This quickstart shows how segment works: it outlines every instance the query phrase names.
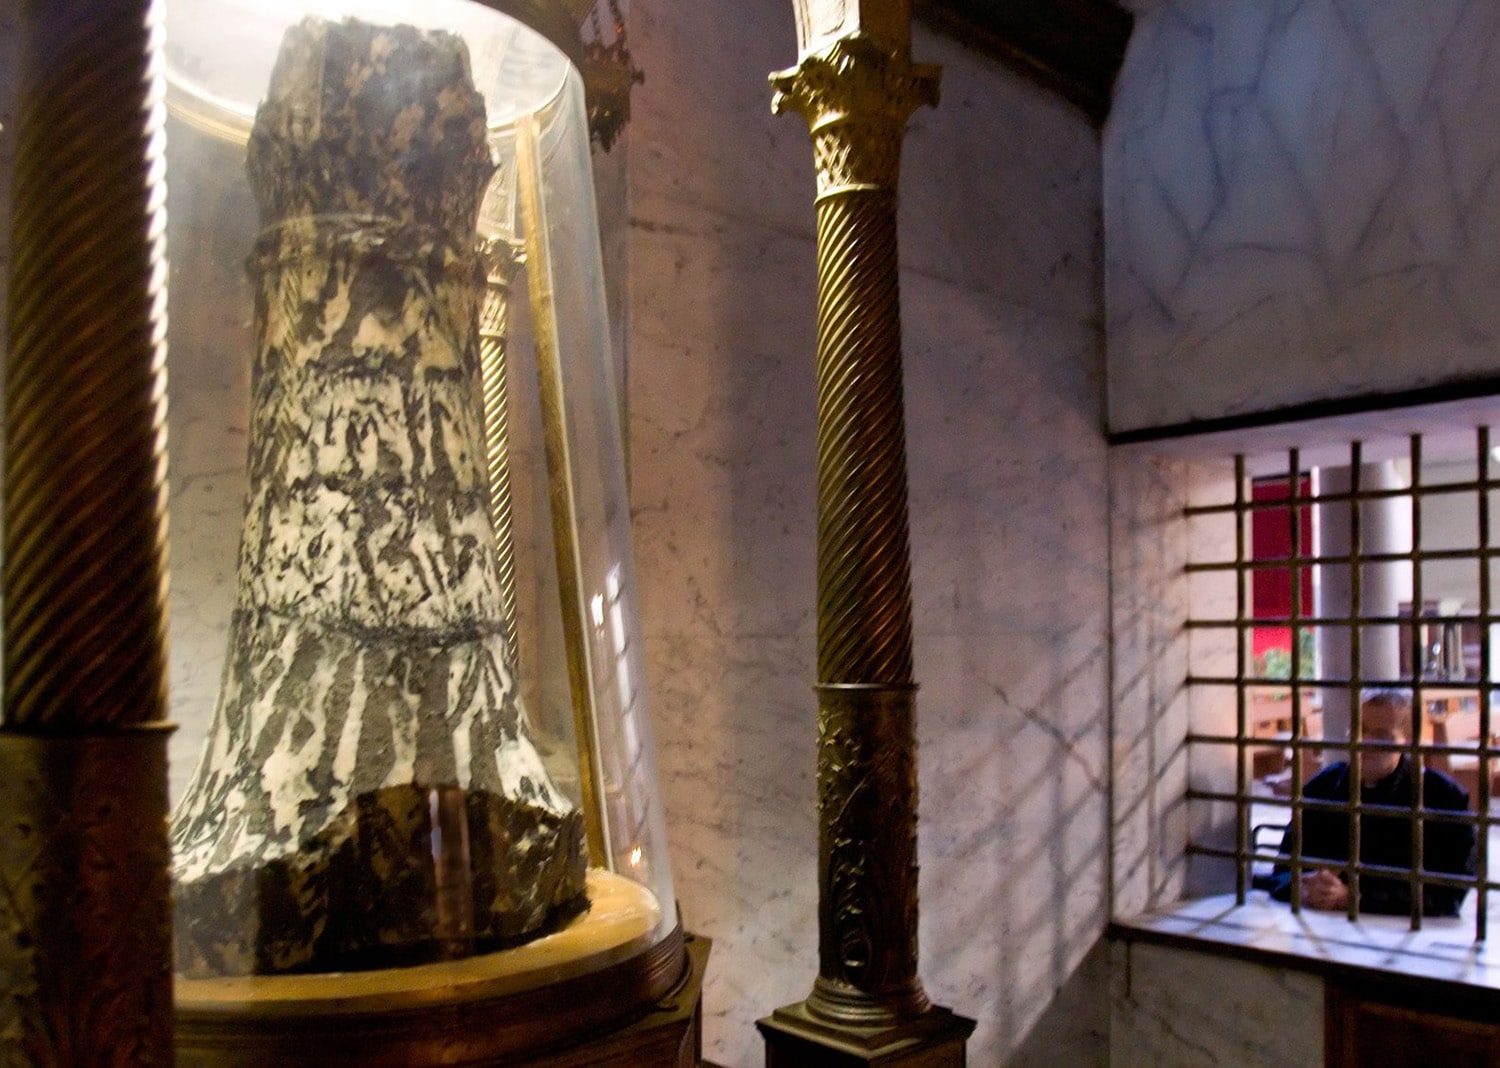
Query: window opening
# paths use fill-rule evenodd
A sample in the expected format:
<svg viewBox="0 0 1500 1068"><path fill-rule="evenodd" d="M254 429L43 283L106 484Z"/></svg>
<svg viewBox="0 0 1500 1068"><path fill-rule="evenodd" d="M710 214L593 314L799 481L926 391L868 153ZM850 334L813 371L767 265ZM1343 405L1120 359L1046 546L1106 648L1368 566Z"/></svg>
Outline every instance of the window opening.
<svg viewBox="0 0 1500 1068"><path fill-rule="evenodd" d="M1321 869L1334 873L1348 893L1340 909L1350 917L1403 906L1414 930L1464 895L1477 939L1486 939L1491 847L1500 748L1494 725L1496 624L1492 575L1497 546L1491 516L1500 474L1489 428L1351 446L1331 463L1307 465L1296 447L1273 457L1234 458L1232 496L1186 508L1187 521L1214 534L1189 537L1189 804L1195 808L1189 855L1233 865L1236 900L1243 905L1252 890L1286 886L1292 911L1328 905L1340 892L1313 904L1308 881ZM1342 841L1330 847L1330 827Z"/></svg>

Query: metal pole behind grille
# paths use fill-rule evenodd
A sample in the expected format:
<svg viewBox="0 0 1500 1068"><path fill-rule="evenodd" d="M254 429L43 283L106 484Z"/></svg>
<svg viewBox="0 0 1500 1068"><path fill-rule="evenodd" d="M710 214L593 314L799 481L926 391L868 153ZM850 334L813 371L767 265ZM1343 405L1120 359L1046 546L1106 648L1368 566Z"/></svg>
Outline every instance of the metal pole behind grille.
<svg viewBox="0 0 1500 1068"><path fill-rule="evenodd" d="M1289 622L1291 629L1291 776L1290 781L1294 851L1291 866L1293 890L1290 896L1293 912L1300 912L1302 904L1302 889L1303 867L1301 861L1303 834L1302 782L1301 767L1303 722L1302 717L1300 675L1300 645L1297 628L1301 610L1300 569L1297 562L1302 555L1298 509L1300 497L1300 451L1293 447L1288 454L1288 489L1287 496L1291 540L1288 564L1290 599Z"/></svg>
<svg viewBox="0 0 1500 1068"><path fill-rule="evenodd" d="M1349 759L1351 794L1362 781L1362 762L1359 744L1363 739L1360 711L1363 671L1363 629L1360 619L1364 615L1363 592L1363 541L1361 485L1362 443L1356 442L1350 446L1349 511L1350 536L1349 653ZM1347 915L1352 922L1359 915L1360 874L1359 863L1362 846L1362 822L1357 810L1346 816L1348 839L1348 896Z"/></svg>
<svg viewBox="0 0 1500 1068"><path fill-rule="evenodd" d="M1246 586L1248 575L1241 566L1235 570L1236 596L1236 665L1235 672L1236 718L1235 749L1236 769L1236 903L1245 904L1247 887L1250 806L1246 767L1247 711L1246 669L1247 655L1246 629L1247 605ZM1245 500L1246 474L1244 457L1238 454L1235 458L1235 492L1237 508L1235 514L1236 563L1242 565L1246 558L1246 525L1248 516L1243 507Z"/></svg>
<svg viewBox="0 0 1500 1068"><path fill-rule="evenodd" d="M1410 735L1408 743L1413 781L1413 803L1410 815L1411 869L1408 876L1411 900L1411 926L1414 931L1422 927L1422 899L1423 839L1421 813L1425 803L1424 794L1425 765L1421 747L1426 700L1423 691L1426 643L1421 623L1424 605L1422 564L1418 558L1421 542L1421 488L1422 438L1419 433L1410 437L1411 505L1412 632L1412 674L1413 678Z"/></svg>
<svg viewBox="0 0 1500 1068"><path fill-rule="evenodd" d="M1477 865L1476 940L1483 941L1487 936L1487 926L1490 808L1492 785L1491 738L1492 658L1489 617L1491 613L1490 557L1482 551L1478 556L1479 613L1481 619L1479 649L1479 727L1475 805L1477 816ZM1488 427L1480 427L1476 431L1478 548L1489 548L1490 536L1489 490L1491 485L1490 470L1490 433Z"/></svg>

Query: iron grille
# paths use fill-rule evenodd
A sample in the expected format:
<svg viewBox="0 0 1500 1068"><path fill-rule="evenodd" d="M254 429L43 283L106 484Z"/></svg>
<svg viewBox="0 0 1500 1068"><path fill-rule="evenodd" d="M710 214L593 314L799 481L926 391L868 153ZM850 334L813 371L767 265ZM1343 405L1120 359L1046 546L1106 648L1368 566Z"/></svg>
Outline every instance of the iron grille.
<svg viewBox="0 0 1500 1068"><path fill-rule="evenodd" d="M1500 889L1490 876L1489 834L1500 742L1494 730L1495 677L1491 638L1500 622L1491 600L1492 561L1500 551L1491 522L1491 508L1500 507L1500 462L1491 454L1491 430L1481 427L1454 444L1452 435L1442 437L1442 451L1425 454L1423 434L1370 451L1361 442L1349 445L1346 462L1309 468L1296 448L1274 457L1234 458L1231 498L1187 506L1185 518L1222 524L1217 538L1190 539L1189 574L1228 581L1216 601L1190 597L1188 629L1217 655L1189 655L1188 697L1208 695L1213 715L1192 717L1188 737L1190 767L1212 764L1219 773L1190 775L1189 803L1234 807L1233 836L1194 829L1188 853L1233 861L1236 901L1245 904L1259 868L1278 864L1296 885L1309 867L1297 848L1284 856L1274 843L1257 843L1252 831L1255 813L1280 814L1299 843L1305 814L1316 809L1347 813L1348 859L1338 866L1350 888L1348 917L1358 919L1361 877L1403 878L1410 883L1410 926L1420 929L1424 886L1464 887L1474 894L1475 939L1486 938L1488 891ZM1410 808L1377 806L1361 801L1358 772L1365 754L1391 751L1392 744L1365 740L1360 729L1360 695L1370 688L1400 688L1411 692L1410 739L1399 746L1411 767L1416 800ZM1473 825L1478 841L1473 875L1425 870L1423 829L1446 821ZM1361 862L1362 816L1398 814L1410 821L1410 865L1398 868ZM1424 768L1462 772L1471 799L1468 813L1427 807ZM1309 774L1335 760L1346 760L1353 771L1348 801L1331 802L1303 796ZM1256 514L1273 514L1288 527L1285 554L1257 555L1251 534ZM1410 507L1404 538L1392 538L1389 522L1371 539L1367 512L1377 501ZM1256 604L1257 576L1277 576L1289 592L1284 610L1272 615ZM1256 657L1255 643L1267 627L1290 635L1278 673L1268 670L1269 653ZM1424 512L1473 517L1469 530L1443 529L1424 519ZM1396 586L1400 604L1372 608L1367 585ZM1323 713L1340 700L1347 710L1348 731L1325 731ZM1338 575L1343 599L1320 597L1309 612L1305 584L1329 588ZM1399 474L1395 484L1368 484L1372 456ZM1458 716L1473 738L1437 730ZM1281 473L1253 480L1250 472L1271 466ZM1260 499L1256 489L1279 486L1280 492ZM1226 753L1233 757L1233 776L1224 772ZM1294 891L1291 909L1304 907Z"/></svg>

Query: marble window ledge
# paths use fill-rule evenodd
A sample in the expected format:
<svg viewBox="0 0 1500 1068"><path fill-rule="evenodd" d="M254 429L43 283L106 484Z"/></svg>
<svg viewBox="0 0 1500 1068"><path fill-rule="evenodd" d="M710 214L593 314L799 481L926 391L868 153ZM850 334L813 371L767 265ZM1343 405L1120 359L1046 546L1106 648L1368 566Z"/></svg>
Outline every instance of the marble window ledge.
<svg viewBox="0 0 1500 1068"><path fill-rule="evenodd" d="M1426 918L1420 931L1412 931L1407 917L1363 916L1351 923L1346 916L1307 910L1295 916L1287 906L1271 900L1265 891L1251 891L1244 906L1236 906L1232 893L1175 904L1168 908L1116 921L1112 926L1113 937L1126 941L1151 941L1315 972L1376 972L1470 987L1500 989L1500 944L1475 941L1474 894L1458 918Z"/></svg>

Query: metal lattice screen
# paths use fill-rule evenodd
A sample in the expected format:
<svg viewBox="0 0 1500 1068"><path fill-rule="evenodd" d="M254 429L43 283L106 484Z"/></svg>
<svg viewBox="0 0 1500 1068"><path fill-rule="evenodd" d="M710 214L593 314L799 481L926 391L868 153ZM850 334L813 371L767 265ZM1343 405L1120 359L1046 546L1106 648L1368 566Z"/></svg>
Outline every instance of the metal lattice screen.
<svg viewBox="0 0 1500 1068"><path fill-rule="evenodd" d="M1466 890L1478 940L1487 937L1487 893L1500 887L1491 877L1489 840L1500 745L1493 706L1500 667L1492 656L1497 627L1494 559L1500 547L1492 516L1500 506L1500 468L1487 427L1458 435L1415 435L1399 443L1353 444L1331 461L1325 450L1311 467L1296 448L1271 457L1236 457L1221 484L1225 497L1189 505L1189 751L1190 855L1232 865L1235 895L1241 904L1257 886L1300 885L1304 873L1329 867L1349 889L1346 913L1354 920L1375 889L1405 884L1412 928L1421 927L1424 906ZM1409 698L1400 739L1365 738L1358 709L1373 689ZM1410 781L1410 801L1394 804L1361 775L1399 757ZM1304 855L1305 829L1332 827L1346 836L1341 859ZM1385 835L1404 824L1402 857L1371 859L1375 834ZM1473 836L1473 853L1462 868L1451 859L1453 841ZM1343 798L1325 796L1341 762L1349 785ZM1467 794L1467 808L1457 809L1449 780ZM1305 907L1300 892L1289 892L1291 909Z"/></svg>

